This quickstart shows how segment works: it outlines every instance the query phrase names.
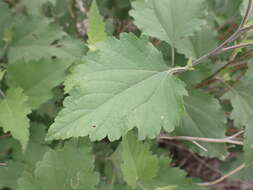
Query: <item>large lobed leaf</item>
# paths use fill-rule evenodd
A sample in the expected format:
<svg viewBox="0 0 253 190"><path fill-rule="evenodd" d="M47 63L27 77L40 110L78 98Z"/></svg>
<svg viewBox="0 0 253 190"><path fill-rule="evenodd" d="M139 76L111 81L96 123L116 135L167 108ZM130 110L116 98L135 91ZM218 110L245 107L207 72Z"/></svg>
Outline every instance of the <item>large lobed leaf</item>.
<svg viewBox="0 0 253 190"><path fill-rule="evenodd" d="M146 137L154 138L159 133L162 128L169 132L174 131L174 126L179 124L181 115L184 110L183 101L183 96L188 94L184 87L184 83L171 74L161 55L148 41L144 36L139 39L132 34L122 34L120 41L112 38L103 43L97 45L98 51L94 57L92 53L88 58L87 63L77 66L78 73L74 76L79 79L75 83L74 88L70 91L70 95L64 102L64 108L55 119L55 123L49 128L48 139L62 139L71 137L84 136L89 135L92 140L99 140L107 136L112 140L118 139L134 127L138 127L140 140Z"/></svg>
<svg viewBox="0 0 253 190"><path fill-rule="evenodd" d="M31 109L26 105L28 97L23 94L23 90L19 88L11 88L6 92L6 97L2 100L0 100L0 126L3 127L4 132L10 132L15 139L19 140L22 146L23 150L26 149L27 143L29 139L29 120L27 116L31 111Z"/></svg>

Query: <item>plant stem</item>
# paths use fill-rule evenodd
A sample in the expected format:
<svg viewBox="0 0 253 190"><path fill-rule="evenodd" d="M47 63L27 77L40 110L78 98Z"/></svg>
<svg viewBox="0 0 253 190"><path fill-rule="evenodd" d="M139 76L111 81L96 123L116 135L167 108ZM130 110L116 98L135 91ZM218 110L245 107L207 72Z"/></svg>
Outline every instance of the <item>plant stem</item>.
<svg viewBox="0 0 253 190"><path fill-rule="evenodd" d="M243 145L243 142L239 141L233 140L229 137L224 138L220 139L212 138L196 137L184 136L167 136L163 135L159 137L161 138L159 139L170 140L181 140L194 141L198 141L214 143L227 143L239 145Z"/></svg>
<svg viewBox="0 0 253 190"><path fill-rule="evenodd" d="M251 45L253 45L253 42L248 42L250 43L246 43L238 44L233 46L227 47L222 49L221 52L229 51L230 50L239 48L243 47L247 47Z"/></svg>
<svg viewBox="0 0 253 190"><path fill-rule="evenodd" d="M202 183L198 183L198 185L203 186L212 186L221 182L231 176L238 172L244 168L245 168L245 166L247 165L243 164L241 165L228 173L229 174L224 175L218 179L214 181L210 182Z"/></svg>
<svg viewBox="0 0 253 190"><path fill-rule="evenodd" d="M233 47L232 49L235 49L239 47L233 46L227 48L225 48L226 45L230 43L235 41L237 39L243 34L253 29L253 24L248 26L245 26L246 22L247 23L250 16L253 5L253 0L249 0L247 9L242 21L241 22L237 30L226 40L220 45L211 51L195 60L192 62L192 66L195 66L201 64L202 62L203 61L213 56L215 56L225 51L227 51L231 49L231 47ZM169 71L169 73L175 74L173 73L178 73L187 71L190 69L187 67L186 66L183 70L182 67L177 68L179 69L173 68L172 72Z"/></svg>
<svg viewBox="0 0 253 190"><path fill-rule="evenodd" d="M235 33L232 35L219 46L210 52L205 55L204 55L197 59L198 60L193 61L193 66L200 64L202 61L212 56L219 54L222 49L229 43L234 41L242 34L252 29L253 29L253 25L252 25L245 27L244 27L248 20L251 14L251 12L253 4L253 0L249 0L247 9L243 19L241 22L241 23Z"/></svg>

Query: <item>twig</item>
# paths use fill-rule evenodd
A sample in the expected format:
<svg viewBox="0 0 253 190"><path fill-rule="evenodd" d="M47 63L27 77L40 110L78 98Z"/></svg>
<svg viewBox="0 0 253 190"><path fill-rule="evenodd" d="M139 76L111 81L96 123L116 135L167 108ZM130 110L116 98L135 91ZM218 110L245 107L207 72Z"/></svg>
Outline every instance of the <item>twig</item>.
<svg viewBox="0 0 253 190"><path fill-rule="evenodd" d="M187 66L183 66L185 67L175 67L171 69L170 69L166 72L169 74L179 73L184 72L189 70L189 67Z"/></svg>
<svg viewBox="0 0 253 190"><path fill-rule="evenodd" d="M244 47L249 47L247 46L253 45L253 42L247 42L249 43L244 43L235 45L233 46L227 47L222 49L221 52L229 51L230 50L239 48Z"/></svg>
<svg viewBox="0 0 253 190"><path fill-rule="evenodd" d="M217 76L214 78L214 79L220 82L235 94L238 94L236 90L234 88L221 78Z"/></svg>
<svg viewBox="0 0 253 190"><path fill-rule="evenodd" d="M194 141L198 141L214 143L227 143L239 145L243 145L243 142L234 140L230 140L232 139L229 137L219 139L213 138L198 137L182 136L168 136L162 135L161 134L160 139L169 140L181 140Z"/></svg>
<svg viewBox="0 0 253 190"><path fill-rule="evenodd" d="M4 163L0 163L0 166L6 166L8 164Z"/></svg>
<svg viewBox="0 0 253 190"><path fill-rule="evenodd" d="M199 147L201 149L205 151L205 152L209 152L208 151L205 147L201 145L197 142L196 141L192 141L192 143Z"/></svg>
<svg viewBox="0 0 253 190"><path fill-rule="evenodd" d="M182 151L187 151L192 157L206 167L215 172L221 175L223 175L223 173L219 170L211 166L204 161L198 156L192 152L190 151L182 145L181 144L177 144L173 142L167 141L169 142L165 142L167 143L178 148L179 149L184 150Z"/></svg>
<svg viewBox="0 0 253 190"><path fill-rule="evenodd" d="M253 5L253 0L249 0L248 2L248 6L245 14L237 30L226 40L220 45L211 51L195 60L192 62L192 66L195 66L201 63L205 60L213 56L215 56L225 51L230 50L225 48L227 44L228 44L235 41L237 39L243 34L253 29L253 24L248 26L245 26L251 14L251 12ZM173 74L183 72L190 70L190 68L186 66L187 67L182 67L174 68L169 70L168 73ZM235 49L235 46L232 48Z"/></svg>
<svg viewBox="0 0 253 190"><path fill-rule="evenodd" d="M228 174L224 175L218 179L214 181L210 182L202 183L198 183L198 185L203 186L212 186L221 182L231 176L238 172L244 168L245 168L245 166L247 165L243 164L241 165L235 169L229 172Z"/></svg>
<svg viewBox="0 0 253 190"><path fill-rule="evenodd" d="M240 28L242 28L248 21L252 11L253 1L253 0L249 0L248 3L247 9L244 17L239 27Z"/></svg>
<svg viewBox="0 0 253 190"><path fill-rule="evenodd" d="M244 133L244 130L242 130L240 131L229 137L227 138L232 139L233 139L239 136Z"/></svg>
<svg viewBox="0 0 253 190"><path fill-rule="evenodd" d="M251 15L252 5L253 7L253 0L249 0L247 9L243 19L241 22L241 23L235 33L232 35L219 46L210 52L205 55L201 56L201 57L194 61L192 62L193 66L195 66L199 64L204 60L212 56L219 54L222 49L229 43L233 42L234 41L240 36L244 33L252 29L253 29L253 25L252 25L245 27L244 27L248 20L250 15Z"/></svg>

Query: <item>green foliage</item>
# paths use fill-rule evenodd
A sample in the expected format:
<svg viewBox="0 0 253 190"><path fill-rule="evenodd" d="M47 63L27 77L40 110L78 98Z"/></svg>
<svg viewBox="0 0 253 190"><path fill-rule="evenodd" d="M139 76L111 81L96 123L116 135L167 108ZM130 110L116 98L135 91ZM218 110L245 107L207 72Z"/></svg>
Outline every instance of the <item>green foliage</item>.
<svg viewBox="0 0 253 190"><path fill-rule="evenodd" d="M121 166L121 169L125 180L131 187L136 188L137 185L138 187L138 182L141 181L149 180L156 176L157 173L159 169L158 164L158 159L150 152L148 144L143 144L136 139L133 134L128 134L127 136L123 138L122 145L121 144L122 151L121 155L123 162Z"/></svg>
<svg viewBox="0 0 253 190"><path fill-rule="evenodd" d="M181 190L204 190L207 188L203 188L194 184L194 180L191 178L187 178L185 172L177 168L170 167L170 163L171 161L164 157L161 157L159 160L159 167L160 169L158 174L154 179L149 181L145 181L143 185L149 190L155 189L157 187L162 187L164 188L168 186L176 186L176 189Z"/></svg>
<svg viewBox="0 0 253 190"><path fill-rule="evenodd" d="M224 138L226 129L225 126L225 118L224 113L220 110L220 106L217 100L212 97L211 96L200 91L191 91L191 94L185 98L186 111L182 119L181 127L178 127L175 132L176 135L189 136L197 137L218 138ZM196 150L200 152L200 154L205 155L212 157L217 157L224 158L226 155L226 149L224 144L203 143L201 141L200 144L208 150L204 151L195 145L190 144L193 150Z"/></svg>
<svg viewBox="0 0 253 190"><path fill-rule="evenodd" d="M46 18L36 17L24 17L19 20L14 24L13 29L13 34L9 51L8 56L11 63L13 63L21 59L30 60L55 57L63 59L70 62L82 57L85 52L85 49L81 42L72 39L62 30L60 26L50 22L50 20Z"/></svg>
<svg viewBox="0 0 253 190"><path fill-rule="evenodd" d="M216 35L212 30L211 28L206 27L199 31L193 36L188 37L181 40L180 41L177 45L178 52L179 52L185 55L186 57L195 59L203 55L209 51L213 49L218 45L216 37ZM206 41L207 43L202 43Z"/></svg>
<svg viewBox="0 0 253 190"><path fill-rule="evenodd" d="M204 161L208 158L220 159L221 170L232 180L238 179L251 182L253 173L253 87L252 44L253 36L248 29L252 29L252 14L245 17L250 0L119 0L6 0L0 2L0 190L23 190L69 190L73 189L88 190L207 190L210 182L202 183L200 179L191 178L196 169L201 174L207 172L201 170ZM198 159L205 159L201 163L189 162L186 154ZM190 167L193 172L187 172L182 169ZM232 35L228 43L222 43ZM223 47L217 48L221 43Z"/></svg>
<svg viewBox="0 0 253 190"><path fill-rule="evenodd" d="M224 99L230 99L233 107L233 111L232 112L231 117L234 121L236 126L240 127L241 126L245 126L253 114L253 99L252 101L253 88L252 81L246 81L246 80L241 83L223 96Z"/></svg>
<svg viewBox="0 0 253 190"><path fill-rule="evenodd" d="M67 68L72 64L64 60L52 60L43 59L39 60L26 61L21 60L9 65L7 75L7 82L9 86L14 87L19 87L24 89L24 93L28 96L28 102L31 108L35 109L39 107L43 103L47 102L53 95L52 88L57 86L64 81Z"/></svg>
<svg viewBox="0 0 253 190"><path fill-rule="evenodd" d="M89 37L88 43L91 45L93 45L98 42L106 40L107 36L105 32L105 25L103 21L103 19L100 14L97 5L96 0L93 0L92 3L92 5L89 12L88 27L88 39Z"/></svg>
<svg viewBox="0 0 253 190"><path fill-rule="evenodd" d="M206 12L204 0L197 0L193 1L189 0L173 1L162 0L158 1L152 0L140 2L133 2L134 11L130 13L134 17L136 25L141 29L144 34L163 40L169 43L173 46L176 46L178 42L184 38L192 35L196 31L200 30L201 26L205 24L205 20L203 20L203 17Z"/></svg>
<svg viewBox="0 0 253 190"><path fill-rule="evenodd" d="M43 11L42 9L44 4L49 2L55 5L56 1L57 0L35 0L37 1L29 0L22 0L21 3L22 4L26 7L26 10L29 14L34 15L43 15Z"/></svg>
<svg viewBox="0 0 253 190"><path fill-rule="evenodd" d="M17 186L17 181L20 177L24 171L30 171L34 170L36 162L40 160L41 160L45 152L49 150L49 147L44 145L45 131L45 126L41 124L33 123L31 125L30 131L31 135L27 147L25 151L22 150L20 145L15 141L10 145L14 148L13 157L13 162L12 160L8 160L7 165L3 167L0 167L0 179L2 179L0 183L0 188L7 187L12 188L16 188Z"/></svg>
<svg viewBox="0 0 253 190"><path fill-rule="evenodd" d="M93 172L94 166L94 161L93 157L90 152L91 152L89 145L86 143L79 142L74 140L70 142L65 144L64 148L55 150L50 150L46 152L42 160L37 163L34 172L24 172L18 182L18 190L25 190L44 189L42 190L51 189L59 190L80 189L86 189L95 190L95 185L97 184L98 180L97 174ZM78 155L74 157L73 155Z"/></svg>
<svg viewBox="0 0 253 190"><path fill-rule="evenodd" d="M65 101L64 108L56 118L55 122L50 128L48 135L48 139L64 139L75 136L76 137L89 135L92 140L99 140L107 136L111 140L119 139L123 135L129 130L136 126L139 130L139 136L141 140L147 137L156 137L162 128L169 132L173 130L175 125L179 124L181 114L184 109L182 96L187 94L183 83L169 72L169 69L164 62L160 53L149 43L145 37L139 39L132 34L122 34L120 40L112 38L105 42L97 45L98 52L96 57L92 54L87 58L89 63L78 65L79 72L76 77L80 79L70 93L70 95ZM121 100L131 100L126 102ZM83 75L80 78L79 74Z"/></svg>
<svg viewBox="0 0 253 190"><path fill-rule="evenodd" d="M10 132L15 139L19 140L22 145L23 150L25 150L29 139L29 120L27 117L28 114L31 113L31 109L27 106L27 98L28 97L23 94L23 90L19 88L11 88L6 92L6 97L2 100L0 100L0 126L3 127L4 132Z"/></svg>

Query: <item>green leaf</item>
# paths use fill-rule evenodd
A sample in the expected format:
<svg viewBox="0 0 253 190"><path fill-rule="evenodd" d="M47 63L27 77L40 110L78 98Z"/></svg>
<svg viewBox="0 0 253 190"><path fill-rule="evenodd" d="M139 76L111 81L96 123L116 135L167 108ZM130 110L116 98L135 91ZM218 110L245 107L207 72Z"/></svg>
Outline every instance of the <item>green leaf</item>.
<svg viewBox="0 0 253 190"><path fill-rule="evenodd" d="M123 140L121 146L122 149L121 158L123 162L121 166L122 174L123 172L124 179L132 188L136 188L137 185L138 187L138 181L150 180L155 177L159 169L157 157L153 155L149 149L150 149L148 144L144 144L137 139L134 135L130 133L125 137L123 137Z"/></svg>
<svg viewBox="0 0 253 190"><path fill-rule="evenodd" d="M244 162L245 158L244 153L240 152L236 152L236 155L235 153L231 154L234 155L233 157L224 161L221 165L221 170L223 173L227 173L231 171L233 169L237 168ZM253 171L253 165L249 165L251 166L247 166L230 177L232 179L238 180L239 179L249 183L252 181Z"/></svg>
<svg viewBox="0 0 253 190"><path fill-rule="evenodd" d="M1 166L0 169L0 189L5 188L3 187L8 187L14 189L16 186L17 179L21 176L22 173L24 168L24 164L20 162L7 161L9 162L5 163L8 165L6 166Z"/></svg>
<svg viewBox="0 0 253 190"><path fill-rule="evenodd" d="M3 167L0 167L0 189L4 187L7 187L15 189L17 185L17 181L24 171L33 171L35 167L36 162L42 159L42 158L45 153L50 148L42 144L46 143L44 142L45 132L45 126L36 123L32 123L30 129L31 137L29 141L26 149L24 153L20 146L15 147L15 143L13 147L10 147L13 153L12 154L13 160L11 161L7 161L7 165Z"/></svg>
<svg viewBox="0 0 253 190"><path fill-rule="evenodd" d="M88 22L88 36L89 40L88 41L89 45L93 45L98 42L106 40L107 36L105 30L105 25L103 21L103 18L100 14L97 5L96 0L93 0L89 13Z"/></svg>
<svg viewBox="0 0 253 190"><path fill-rule="evenodd" d="M154 179L147 181L143 181L141 182L144 187L148 190L153 190L159 187L161 188L165 188L168 186L176 186L176 190L208 190L204 187L198 186L199 185L195 184L195 180L191 178L188 178L186 173L178 168L172 167L170 165L171 160L169 160L165 157L161 157L159 160L159 165L160 169L158 175Z"/></svg>
<svg viewBox="0 0 253 190"><path fill-rule="evenodd" d="M12 136L16 139L19 140L22 145L23 150L25 150L29 139L29 120L26 116L31 112L30 108L26 105L27 100L27 96L23 95L23 90L19 88L11 88L7 91L6 95L6 99L0 100L0 126L4 128L4 132L11 132Z"/></svg>
<svg viewBox="0 0 253 190"><path fill-rule="evenodd" d="M53 4L54 5L56 4L56 0L35 0L37 1L31 0L22 0L21 4L25 5L27 12L32 15L42 15L43 11L42 12L42 7L44 4L49 2Z"/></svg>
<svg viewBox="0 0 253 190"><path fill-rule="evenodd" d="M169 132L174 131L174 126L179 124L182 112L184 111L183 98L187 93L184 87L184 83L168 72L169 69L164 62L160 53L148 42L147 38L143 37L139 39L132 34L122 34L120 40L111 37L107 42L97 44L98 52L97 56L88 56L88 62L77 66L82 77L76 76L81 81L71 91L69 97L65 99L64 108L55 119L55 123L50 127L47 139L62 139L71 137L84 136L89 135L92 140L100 140L107 136L111 141L118 139L128 131L135 127L139 128L139 138L143 139L147 137L153 138L160 133L161 128Z"/></svg>
<svg viewBox="0 0 253 190"><path fill-rule="evenodd" d="M0 68L0 83L3 78L6 72L6 70L1 70Z"/></svg>
<svg viewBox="0 0 253 190"><path fill-rule="evenodd" d="M183 38L190 36L196 31L200 30L201 26L205 24L205 22L202 18L206 12L206 7L204 6L205 0L169 0L148 0L144 2L132 2L134 10L130 11L130 15L134 17L135 23L142 31L145 34L165 41L169 43L173 46L179 41Z"/></svg>
<svg viewBox="0 0 253 190"><path fill-rule="evenodd" d="M215 32L213 32L213 29L206 27L205 26L202 30L194 34L194 36L188 37L183 39L179 41L176 45L178 52L184 54L186 57L196 59L200 57L208 52L218 46L218 41L217 41Z"/></svg>
<svg viewBox="0 0 253 190"><path fill-rule="evenodd" d="M66 75L66 71L70 64L69 62L61 60L54 60L43 59L39 60L26 61L21 60L9 65L7 71L7 82L9 86L14 87L20 87L24 89L24 93L29 97L28 102L31 108L36 109L43 103L47 102L51 98L53 97L53 93L52 89L64 81Z"/></svg>
<svg viewBox="0 0 253 190"><path fill-rule="evenodd" d="M33 173L29 172L24 172L22 176L18 181L18 190L36 190L34 189L47 190L51 189L58 190L83 189L95 190L98 182L98 177L94 171L94 159L91 153L91 148L86 144L80 143L80 144L76 141L72 141L65 144L64 148L56 150L51 150L46 153L41 161L36 164L36 168Z"/></svg>
<svg viewBox="0 0 253 190"><path fill-rule="evenodd" d="M52 98L47 102L41 105L39 109L37 111L38 115L43 116L48 116L53 119L57 116L58 113L61 109L61 103L64 98L64 94L62 89L60 88L62 87L58 87L53 89L53 98Z"/></svg>
<svg viewBox="0 0 253 190"><path fill-rule="evenodd" d="M86 50L84 45L79 41L72 39L56 24L52 24L49 20L45 18L35 17L21 18L14 26L13 32L14 30L13 39L9 50L8 57L10 62L13 63L18 60L23 59L28 60L35 59L48 58L55 57L63 59L70 62L80 59Z"/></svg>
<svg viewBox="0 0 253 190"><path fill-rule="evenodd" d="M253 164L253 121L252 116L249 122L248 122L246 126L245 133L244 138L245 136L244 145L244 156L245 164L248 166Z"/></svg>
<svg viewBox="0 0 253 190"><path fill-rule="evenodd" d="M8 26L9 28L12 22L12 18L11 11L8 7L8 4L3 2L2 0L0 3L0 27L1 25L0 30L0 57L4 56L3 55L3 51L5 43L4 40L4 34L8 28Z"/></svg>
<svg viewBox="0 0 253 190"><path fill-rule="evenodd" d="M253 97L252 99L253 93L253 82L251 78L246 76L240 83L222 97L224 99L230 99L230 100L232 104L233 108L232 112L230 116L234 121L235 126L240 127L245 126L247 123L251 118L253 114ZM249 72L248 76L252 74Z"/></svg>
<svg viewBox="0 0 253 190"><path fill-rule="evenodd" d="M225 138L226 127L225 124L225 115L222 111L218 101L211 96L200 91L195 90L191 90L189 96L185 98L185 103L186 111L182 118L181 127L176 128L175 134L183 136L201 137L212 138ZM199 142L199 144L208 149L205 151L193 144L190 144L192 149L200 153L205 156L214 157L219 157L224 159L226 155L226 149L225 144L220 144Z"/></svg>
<svg viewBox="0 0 253 190"><path fill-rule="evenodd" d="M18 147L13 153L13 159L16 161L18 161L25 164L25 169L31 171L33 171L35 167L35 164L42 159L43 155L50 149L49 147L45 145L45 141L44 141L46 133L46 127L42 124L32 122L31 124L30 131L31 136L29 141L27 147L26 151L24 152Z"/></svg>

